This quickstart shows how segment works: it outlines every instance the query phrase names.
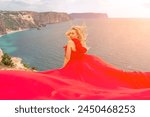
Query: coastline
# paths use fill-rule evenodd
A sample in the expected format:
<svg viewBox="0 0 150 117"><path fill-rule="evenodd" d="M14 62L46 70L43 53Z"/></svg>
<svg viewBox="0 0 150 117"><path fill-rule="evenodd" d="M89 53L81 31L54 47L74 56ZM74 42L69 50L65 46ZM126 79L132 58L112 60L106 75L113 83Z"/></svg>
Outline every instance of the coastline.
<svg viewBox="0 0 150 117"><path fill-rule="evenodd" d="M25 29L21 29L17 30L9 30L8 29L7 34L0 35L1 38L2 36L15 33L27 30L29 30L29 28Z"/></svg>

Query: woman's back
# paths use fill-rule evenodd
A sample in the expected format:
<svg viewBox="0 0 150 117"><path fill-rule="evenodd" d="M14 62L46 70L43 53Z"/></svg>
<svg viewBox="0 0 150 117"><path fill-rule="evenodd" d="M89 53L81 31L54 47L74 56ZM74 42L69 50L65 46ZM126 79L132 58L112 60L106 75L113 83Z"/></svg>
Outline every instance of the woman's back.
<svg viewBox="0 0 150 117"><path fill-rule="evenodd" d="M71 52L71 56L70 60L80 59L87 51L88 50L84 47L83 47L81 43L78 39L75 38L73 39L72 40L75 46L75 52L73 49ZM67 44L66 46L64 46L65 50L65 54L67 49Z"/></svg>

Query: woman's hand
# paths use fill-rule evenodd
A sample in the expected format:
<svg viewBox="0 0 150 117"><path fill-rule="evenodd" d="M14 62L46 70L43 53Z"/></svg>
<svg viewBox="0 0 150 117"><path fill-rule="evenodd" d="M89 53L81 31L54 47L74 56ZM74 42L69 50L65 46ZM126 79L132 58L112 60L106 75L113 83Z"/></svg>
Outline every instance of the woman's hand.
<svg viewBox="0 0 150 117"><path fill-rule="evenodd" d="M64 34L66 35L68 39L71 39L70 35L70 31L68 31Z"/></svg>
<svg viewBox="0 0 150 117"><path fill-rule="evenodd" d="M70 32L71 31L68 31L64 34L67 36L69 36Z"/></svg>

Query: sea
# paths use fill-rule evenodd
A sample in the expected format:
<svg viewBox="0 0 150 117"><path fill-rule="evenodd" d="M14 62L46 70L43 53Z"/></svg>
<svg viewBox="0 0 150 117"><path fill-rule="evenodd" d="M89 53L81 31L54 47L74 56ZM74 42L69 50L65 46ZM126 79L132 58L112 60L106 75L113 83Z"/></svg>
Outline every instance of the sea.
<svg viewBox="0 0 150 117"><path fill-rule="evenodd" d="M105 18L103 19L78 19L72 20L65 22L53 24L50 24L45 27L40 28L40 30L35 28L23 31L5 35L0 38L0 48L2 48L4 52L8 53L12 56L14 56L22 58L24 63L28 64L32 67L36 67L40 71L55 69L62 67L64 58L64 50L63 46L67 43L67 38L65 37L65 33L71 26L76 25L86 25L87 29L87 44L90 48L86 54L91 54L97 56L102 59L107 63L111 64L115 67L127 71L150 71L150 19L146 19L124 18Z"/></svg>

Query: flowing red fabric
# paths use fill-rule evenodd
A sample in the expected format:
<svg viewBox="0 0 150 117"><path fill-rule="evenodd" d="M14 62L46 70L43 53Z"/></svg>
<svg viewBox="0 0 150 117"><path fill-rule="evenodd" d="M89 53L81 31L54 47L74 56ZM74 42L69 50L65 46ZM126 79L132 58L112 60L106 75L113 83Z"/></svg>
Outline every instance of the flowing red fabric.
<svg viewBox="0 0 150 117"><path fill-rule="evenodd" d="M50 70L39 72L16 71L12 71L0 70L0 99L39 99L63 99L68 100L77 99L75 100L82 99L92 99L96 100L101 99L126 99L124 100L133 99L150 99L150 72L127 72L116 68L108 64L104 61L97 57L92 55L86 54L87 49L83 47L78 39L71 39L75 42L76 51L72 51L70 60L64 68ZM67 47L65 45L65 53Z"/></svg>

